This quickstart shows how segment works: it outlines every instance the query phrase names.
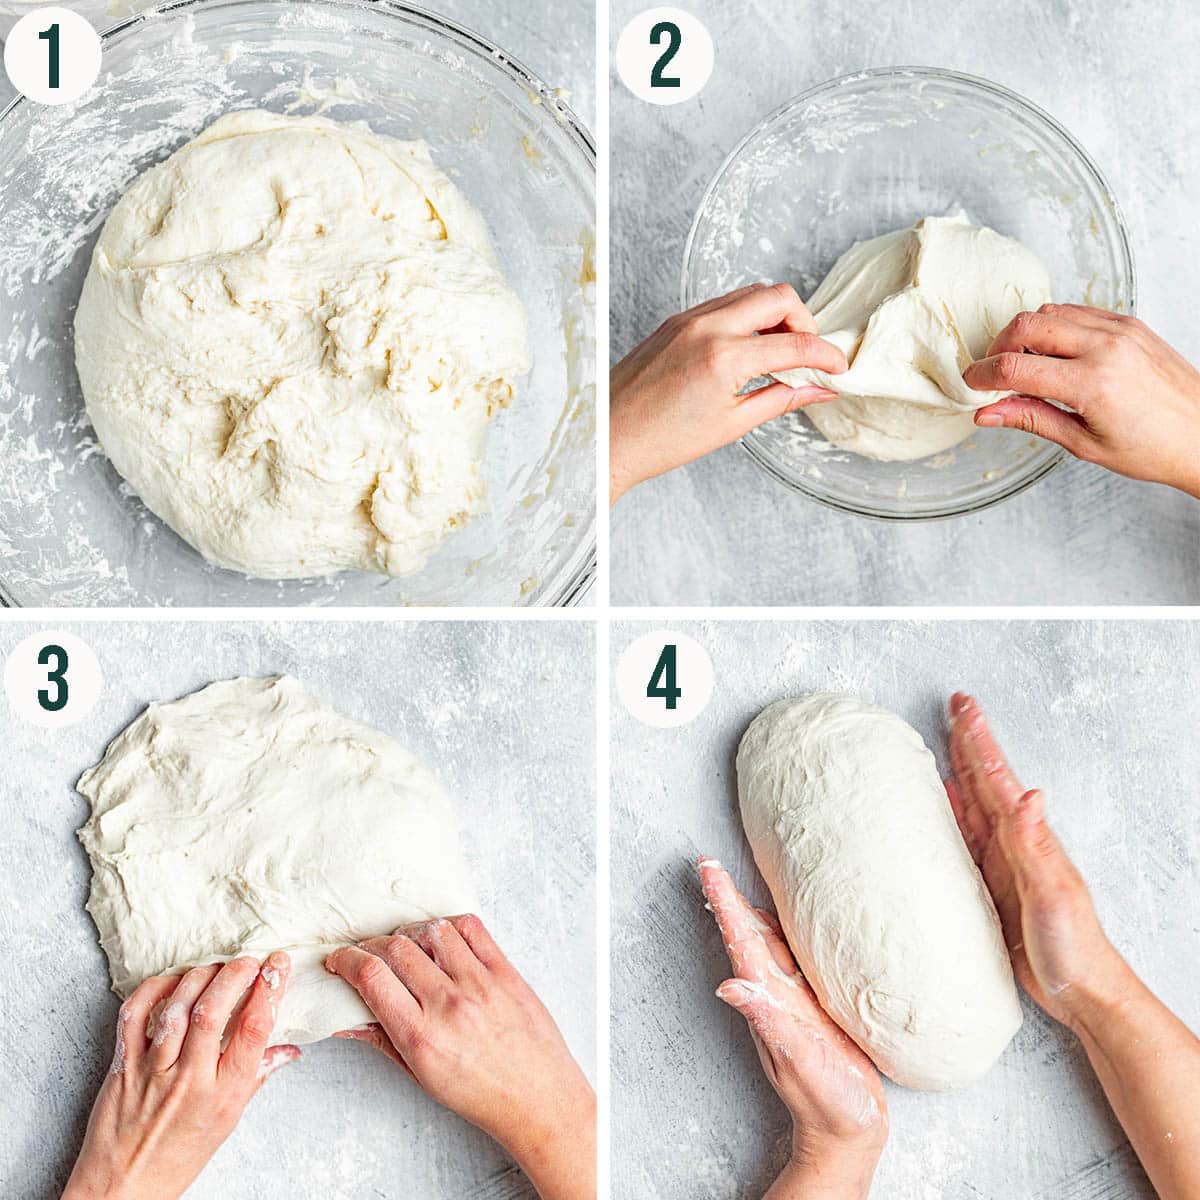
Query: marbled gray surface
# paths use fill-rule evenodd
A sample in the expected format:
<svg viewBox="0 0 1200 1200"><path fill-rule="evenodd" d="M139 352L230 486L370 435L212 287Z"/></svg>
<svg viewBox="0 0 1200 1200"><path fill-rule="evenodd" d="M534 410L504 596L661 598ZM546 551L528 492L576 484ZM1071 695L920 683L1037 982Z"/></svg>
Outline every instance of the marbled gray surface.
<svg viewBox="0 0 1200 1200"><path fill-rule="evenodd" d="M1194 212L1200 180L1192 64L1200 53L1200 8L1186 0L1152 0L1129 7L1092 0L1016 0L1009 4L814 0L786 5L763 0L694 0L685 6L705 21L717 47L714 74L700 97L673 107L656 108L634 98L612 72L612 356L617 360L677 308L684 241L705 186L734 144L774 107L823 80L861 69L900 65L939 66L994 79L1043 107L1077 137L1107 175L1129 221L1139 279L1139 315L1194 362L1200 363L1200 333L1191 314L1200 235ZM621 604L766 605L867 604L1180 604L1200 601L1200 504L1163 487L1136 483L1071 460L1026 493L976 516L898 528L827 510L771 481L739 446L733 446L631 492L614 509L612 528L612 599ZM612 40L644 3L616 0L612 6Z"/></svg>
<svg viewBox="0 0 1200 1200"><path fill-rule="evenodd" d="M1046 792L1049 820L1089 884L1108 935L1157 994L1192 1028L1200 1027L1200 988L1194 971L1200 906L1200 836L1195 817L1199 796L1200 624L1189 622L880 622L723 621L671 625L704 644L714 662L715 688L709 707L681 730L652 730L629 716L614 693L612 789L613 1200L758 1200L786 1157L791 1124L761 1070L743 1019L712 995L730 972L719 933L705 907L692 863L699 854L719 858L754 904L771 903L743 835L737 809L734 755L751 718L773 700L820 689L858 694L898 713L918 729L948 774L943 713L954 689L976 694L1019 778ZM1153 1196L1076 1040L1023 997L1025 1024L993 1070L977 1084L949 1094L918 1093L887 1084L891 1131L872 1195L884 1200L1103 1200ZM614 663L628 644L654 625L617 622L611 640Z"/></svg>
<svg viewBox="0 0 1200 1200"><path fill-rule="evenodd" d="M595 808L593 631L586 623L252 623L56 623L84 638L98 655L106 683L97 707L78 725L55 733L38 730L4 710L0 725L6 760L0 800L4 842L0 887L0 947L4 961L0 1050L7 1080L0 1092L0 1196L47 1200L58 1196L82 1137L86 1115L111 1058L117 1006L95 930L84 908L91 872L74 832L87 817L87 803L72 788L80 773L100 758L108 742L151 701L178 697L221 677L292 673L330 704L394 736L439 771L458 808L468 860L477 877L480 910L501 945L541 995L589 1076L595 1069L594 818ZM504 1152L476 1129L430 1101L397 1067L367 1047L342 1040L306 1046L302 1059L273 1076L188 1195L189 1200L260 1200L265 1197L513 1200L535 1194ZM5 620L0 623L0 657L39 625Z"/></svg>

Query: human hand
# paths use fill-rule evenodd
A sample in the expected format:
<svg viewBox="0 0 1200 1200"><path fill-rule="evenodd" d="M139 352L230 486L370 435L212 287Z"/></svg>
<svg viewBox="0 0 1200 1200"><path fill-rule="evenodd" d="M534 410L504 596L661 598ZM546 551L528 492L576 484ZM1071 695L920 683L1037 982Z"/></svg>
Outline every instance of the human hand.
<svg viewBox="0 0 1200 1200"><path fill-rule="evenodd" d="M1200 373L1138 319L1084 306L1047 304L1036 312L1020 312L990 345L987 357L969 366L963 378L974 389L1025 392L979 409L975 417L976 425L1020 429L1055 442L1079 458L1132 478L1165 483L1200 498ZM1039 397L1050 397L1072 409L1068 413Z"/></svg>
<svg viewBox="0 0 1200 1200"><path fill-rule="evenodd" d="M808 366L839 374L848 368L843 352L817 336L816 324L792 286L755 284L673 316L613 368L611 376L610 462L612 504L630 487L701 457L737 439L759 425L808 404L835 398L836 393L812 385L796 389L777 382L744 396L738 393L749 381L774 371Z"/></svg>
<svg viewBox="0 0 1200 1200"><path fill-rule="evenodd" d="M330 954L325 967L354 987L377 1018L379 1024L334 1035L368 1042L400 1064L434 1098L492 1136L513 1155L544 1200L592 1200L596 1190L595 1098L547 1010L500 950L477 915L426 921Z"/></svg>
<svg viewBox="0 0 1200 1200"><path fill-rule="evenodd" d="M975 700L958 692L950 702L950 752L954 777L946 782L947 793L966 844L983 875L995 903L1018 980L1033 999L1052 1017L1075 1030L1098 1001L1119 990L1126 968L1104 933L1084 882L1046 824L1042 793L1023 789L1006 762Z"/></svg>
<svg viewBox="0 0 1200 1200"><path fill-rule="evenodd" d="M802 977L775 918L766 911L752 908L737 890L726 870L712 859L698 861L702 887L722 934L735 976L719 985L716 995L746 1018L765 1073L793 1117L793 1160L767 1196L774 1200L828 1196L843 1200L866 1195L887 1135L886 1101L878 1073L868 1057L821 1008L811 988Z"/></svg>
<svg viewBox="0 0 1200 1200"><path fill-rule="evenodd" d="M192 969L182 976L156 976L143 982L121 1006L113 1063L97 1097L81 1151L63 1195L63 1200L174 1200L184 1192L233 1129L251 1097L274 1070L300 1056L296 1046L267 1047L290 970L289 956L277 951L261 966L252 957ZM223 1053L220 1046L228 1025L229 1038Z"/></svg>

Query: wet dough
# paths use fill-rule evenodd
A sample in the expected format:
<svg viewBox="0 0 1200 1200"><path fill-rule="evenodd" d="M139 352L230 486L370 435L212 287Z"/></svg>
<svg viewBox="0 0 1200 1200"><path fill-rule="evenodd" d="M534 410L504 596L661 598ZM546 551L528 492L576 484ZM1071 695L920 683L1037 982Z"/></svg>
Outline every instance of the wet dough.
<svg viewBox="0 0 1200 1200"><path fill-rule="evenodd" d="M1020 310L1035 310L1051 299L1049 276L1040 261L1019 242L970 223L962 212L948 218L927 217L912 227L855 244L842 255L808 302L821 335L844 351L851 368L840 376L809 369L778 372L776 378L793 387L814 383L841 393L839 399L805 408L806 414L827 442L878 460L913 460L949 449L974 433L973 411L1013 393L973 391L961 378L966 367L985 354L992 340Z"/></svg>
<svg viewBox="0 0 1200 1200"><path fill-rule="evenodd" d="M264 578L297 578L355 568L402 576L419 570L447 535L485 507L483 461L487 421L513 394L513 381L531 366L524 309L501 273L482 218L432 161L423 141L402 142L327 120L246 110L223 117L132 185L110 215L94 253L76 316L76 361L90 417L105 453L147 505L212 563Z"/></svg>
<svg viewBox="0 0 1200 1200"><path fill-rule="evenodd" d="M311 1042L374 1019L350 987L321 966L332 949L423 919L465 912L475 907L450 802L435 774L392 739L320 702L291 677L221 681L171 703L152 704L113 741L100 763L84 774L76 786L92 803L92 817L78 833L94 868L88 906L109 961L114 991L127 997L143 979L188 965L283 949L293 957L292 982L280 1008L273 1044Z"/></svg>

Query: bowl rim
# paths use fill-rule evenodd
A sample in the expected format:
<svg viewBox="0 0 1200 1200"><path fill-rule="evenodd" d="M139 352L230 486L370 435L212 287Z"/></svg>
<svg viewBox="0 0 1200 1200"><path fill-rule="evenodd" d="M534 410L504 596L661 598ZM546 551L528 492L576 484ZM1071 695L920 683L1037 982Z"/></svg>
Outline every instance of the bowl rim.
<svg viewBox="0 0 1200 1200"><path fill-rule="evenodd" d="M465 25L407 0L171 0L131 14L99 32L102 49L117 38L147 21L191 9L267 5L281 8L304 4L351 9L381 9L392 16L425 26L431 33L445 35L478 59L508 72L513 80L541 99L542 105L554 112L556 123L567 131L571 143L583 156L583 166L592 183L593 207L597 173L597 147L590 129L556 90L514 56ZM511 607L575 607L585 603L597 580L599 500L598 481L591 538L583 545L570 572L545 595L529 606L516 601ZM5 130L5 121L29 99L20 92L0 110L0 138ZM24 607L12 594L5 581L0 578L0 608ZM293 609L309 605L289 605Z"/></svg>
<svg viewBox="0 0 1200 1200"><path fill-rule="evenodd" d="M754 138L788 111L848 85L876 79L915 79L963 84L972 89L989 93L1038 121L1065 141L1107 200L1117 232L1118 246L1128 284L1128 316L1137 314L1137 280L1129 229L1118 199L1098 165L1076 138L1056 119L1032 101L1005 86L988 79L952 69L914 65L873 68L844 74L821 82L774 107L740 138L713 174L697 206L684 247L680 283L680 306L684 311L688 306L689 268L702 217L713 194L736 159ZM759 468L783 486L836 511L890 523L907 523L941 520L980 512L1031 488L1069 456L1061 447L1035 471L985 500L934 512L905 514L857 507L809 489L794 479L784 477L746 435L738 441Z"/></svg>

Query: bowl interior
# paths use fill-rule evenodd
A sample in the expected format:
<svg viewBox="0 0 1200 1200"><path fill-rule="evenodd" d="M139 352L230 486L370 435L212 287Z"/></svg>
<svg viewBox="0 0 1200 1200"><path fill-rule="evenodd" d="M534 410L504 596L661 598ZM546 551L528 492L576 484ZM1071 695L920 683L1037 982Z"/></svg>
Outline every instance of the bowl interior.
<svg viewBox="0 0 1200 1200"><path fill-rule="evenodd" d="M588 137L552 92L487 44L427 13L368 0L192 0L133 18L106 36L102 77L82 102L56 108L17 102L0 119L0 341L7 351L0 373L0 452L9 468L0 479L0 584L9 603L75 605L522 604L570 602L586 584L593 568L595 508L594 319L594 157ZM108 464L88 424L74 368L72 325L78 295L101 224L130 181L225 112L251 106L367 123L377 133L429 141L435 160L485 216L508 277L527 308L535 366L490 430L487 460L491 509L448 540L420 574L402 580L356 571L316 580L262 581L212 567L149 512Z"/></svg>
<svg viewBox="0 0 1200 1200"><path fill-rule="evenodd" d="M1020 240L1041 257L1049 270L1056 299L1132 312L1135 281L1128 244L1114 198L1084 152L1050 119L999 86L945 72L899 69L853 76L821 86L769 116L732 154L714 180L698 212L687 249L683 278L685 306L760 279L791 281L808 297L841 253L855 242L962 208L973 221ZM837 507L886 518L930 518L975 510L1016 493L1046 473L1062 456L1057 447L1011 430L982 430L946 453L909 463L874 462L831 446L799 412L759 428L743 441L756 460L781 482Z"/></svg>

